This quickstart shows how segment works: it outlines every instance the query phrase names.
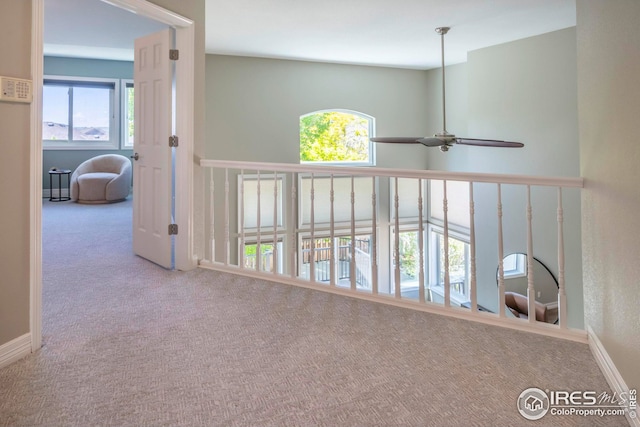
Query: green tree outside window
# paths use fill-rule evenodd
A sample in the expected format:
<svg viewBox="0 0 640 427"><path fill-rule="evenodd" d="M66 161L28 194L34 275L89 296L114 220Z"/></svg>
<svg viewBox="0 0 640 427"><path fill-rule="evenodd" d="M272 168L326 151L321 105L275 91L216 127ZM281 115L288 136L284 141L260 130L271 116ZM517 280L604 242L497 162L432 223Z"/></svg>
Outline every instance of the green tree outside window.
<svg viewBox="0 0 640 427"><path fill-rule="evenodd" d="M370 119L353 113L334 111L326 111L308 114L300 118L300 160L306 162L370 162L369 150L370 144L369 138Z"/></svg>

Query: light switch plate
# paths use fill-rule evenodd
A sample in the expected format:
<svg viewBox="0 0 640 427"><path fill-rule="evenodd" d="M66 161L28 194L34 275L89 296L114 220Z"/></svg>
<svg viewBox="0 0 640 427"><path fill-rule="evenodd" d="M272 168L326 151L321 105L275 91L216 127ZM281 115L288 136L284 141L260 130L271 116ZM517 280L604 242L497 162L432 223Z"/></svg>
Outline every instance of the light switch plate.
<svg viewBox="0 0 640 427"><path fill-rule="evenodd" d="M0 101L7 102L13 102L32 103L32 97L33 85L31 80L20 79L16 78L0 76Z"/></svg>

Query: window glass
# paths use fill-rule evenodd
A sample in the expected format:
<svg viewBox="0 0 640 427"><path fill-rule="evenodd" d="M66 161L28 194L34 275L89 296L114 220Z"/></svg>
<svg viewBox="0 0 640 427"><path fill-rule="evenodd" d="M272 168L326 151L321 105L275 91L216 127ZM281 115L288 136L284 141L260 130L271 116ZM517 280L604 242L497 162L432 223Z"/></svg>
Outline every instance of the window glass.
<svg viewBox="0 0 640 427"><path fill-rule="evenodd" d="M420 269L419 232L415 230L409 231L399 231L399 245L398 249L399 255L400 284L402 298L419 299L419 277ZM395 231L392 230L391 251L390 255L393 259L392 269L390 272L392 286L390 287L389 292L394 294L395 290L396 255L394 247L395 243Z"/></svg>
<svg viewBox="0 0 640 427"><path fill-rule="evenodd" d="M449 278L451 294L452 298L457 299L461 302L466 302L469 298L470 265L469 262L469 243L449 235L448 244L449 266ZM445 265L445 252L444 235L440 232L432 228L431 233L431 241L433 245L435 260L435 273L432 277L437 287L444 287Z"/></svg>
<svg viewBox="0 0 640 427"><path fill-rule="evenodd" d="M119 149L119 144L117 118L119 109L115 108L118 97L119 80L113 79L96 79L49 77L44 79L43 90L43 148L106 149Z"/></svg>
<svg viewBox="0 0 640 427"><path fill-rule="evenodd" d="M69 87L61 86L53 86L45 85L43 88L43 131L42 135L44 140L69 140Z"/></svg>
<svg viewBox="0 0 640 427"><path fill-rule="evenodd" d="M318 111L300 117L300 162L363 164L374 164L374 144L368 139L373 135L374 118L357 112L341 110L333 111Z"/></svg>
<svg viewBox="0 0 640 427"><path fill-rule="evenodd" d="M93 140L106 141L110 140L110 117L111 113L110 96L110 90L103 88L81 87L74 87L72 92L73 94L73 114L72 118L73 128L73 140Z"/></svg>
<svg viewBox="0 0 640 427"><path fill-rule="evenodd" d="M257 256L258 251L258 247L257 243L245 243L244 248L244 268L251 269L256 269L261 271L272 272L274 268L274 263L277 263L277 272L282 274L283 270L283 265L282 261L284 256L282 242L278 240L277 247L277 256L274 255L274 246L272 241L268 242L260 242L260 257Z"/></svg>
<svg viewBox="0 0 640 427"><path fill-rule="evenodd" d="M127 82L124 86L124 92L123 99L124 97L123 110L123 148L132 148L134 145L134 91L133 82Z"/></svg>

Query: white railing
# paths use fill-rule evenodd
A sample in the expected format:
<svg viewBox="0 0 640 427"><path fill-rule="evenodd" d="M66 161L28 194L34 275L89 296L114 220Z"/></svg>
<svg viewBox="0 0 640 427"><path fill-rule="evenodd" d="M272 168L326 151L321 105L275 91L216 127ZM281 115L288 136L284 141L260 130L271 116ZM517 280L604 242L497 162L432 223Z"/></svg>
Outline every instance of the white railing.
<svg viewBox="0 0 640 427"><path fill-rule="evenodd" d="M566 282L563 189L581 189L584 181L580 178L460 173L450 172L206 160L201 160L201 166L208 169L209 190L206 216L209 240L205 259L200 267L225 271L407 307L578 340L584 340L584 332L569 327ZM503 259L508 252L526 252L526 287L522 289L526 302L525 313L535 313L540 304L534 297L544 291L536 287L534 263L542 256L557 274L557 299L546 304L559 314L555 323L539 321L532 315L525 321L515 318L505 304L506 282ZM579 196L571 200L579 216ZM553 230L553 249L549 249L549 230ZM579 236L569 244L579 246Z"/></svg>

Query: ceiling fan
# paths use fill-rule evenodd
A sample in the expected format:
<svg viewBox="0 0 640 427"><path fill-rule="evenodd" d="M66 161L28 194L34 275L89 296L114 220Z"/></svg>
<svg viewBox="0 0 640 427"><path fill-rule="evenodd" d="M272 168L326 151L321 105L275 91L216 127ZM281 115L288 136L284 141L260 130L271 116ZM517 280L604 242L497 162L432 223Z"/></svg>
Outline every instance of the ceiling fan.
<svg viewBox="0 0 640 427"><path fill-rule="evenodd" d="M447 152L454 144L493 147L504 147L517 148L525 146L523 143L498 140L467 138L457 137L453 134L448 133L446 129L445 79L444 48L444 35L448 33L451 27L439 27L434 30L441 36L442 75L442 96L443 118L443 131L435 134L433 137L374 137L369 139L373 142L388 143L421 144L430 147L440 147L440 151Z"/></svg>

